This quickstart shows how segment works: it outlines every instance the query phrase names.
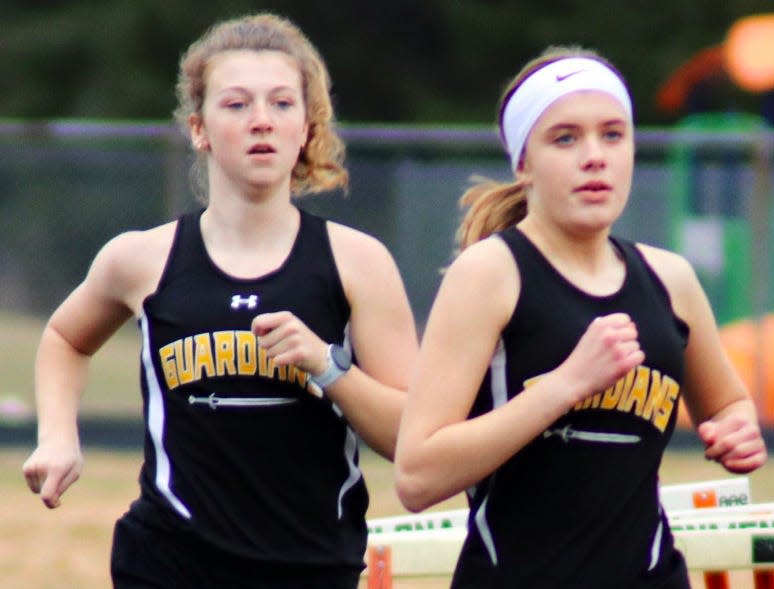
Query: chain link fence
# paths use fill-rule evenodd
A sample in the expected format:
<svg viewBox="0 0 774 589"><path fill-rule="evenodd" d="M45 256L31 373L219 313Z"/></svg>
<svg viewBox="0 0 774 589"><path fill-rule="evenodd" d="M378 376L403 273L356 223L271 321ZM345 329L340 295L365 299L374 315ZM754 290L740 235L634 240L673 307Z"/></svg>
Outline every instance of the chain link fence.
<svg viewBox="0 0 774 589"><path fill-rule="evenodd" d="M20 123L0 123L0 310L47 315L83 277L100 246L121 231L152 227L196 206L187 180L191 157L184 139L173 126L161 124L116 124L81 122ZM771 200L772 132L748 130L641 130L637 137L638 155L631 200L615 231L627 237L680 251L693 261L709 293L721 323L766 312L771 307L770 278L773 274L769 257ZM348 195L337 193L304 197L298 205L374 234L387 244L398 262L420 325L424 321L440 278L441 268L449 262L460 213L456 202L474 174L505 180L511 175L494 130L484 128L343 127L342 133L347 143L351 185Z"/></svg>
<svg viewBox="0 0 774 589"><path fill-rule="evenodd" d="M42 321L83 278L93 257L105 242L122 231L153 227L197 206L187 179L192 157L184 138L170 123L30 122L0 121L0 316ZM768 350L774 350L774 321L770 346L761 328L772 307L772 150L774 134L768 127L731 117L693 121L673 129L638 129L637 156L631 200L614 231L621 236L680 251L693 262L722 326L750 318L753 326L741 336L747 377L766 422L774 425L774 375L768 375ZM474 174L507 181L511 174L494 129L484 127L444 128L342 126L352 184L348 194L336 193L303 197L298 206L376 235L392 251L402 274L421 331L441 278L441 270L450 262L460 213L457 202ZM18 337L5 333L1 365L5 378L4 390L31 401L32 342L20 353ZM114 373L93 380L95 389L124 389L133 400L136 396L135 357L120 382ZM89 396L99 413L103 392Z"/></svg>

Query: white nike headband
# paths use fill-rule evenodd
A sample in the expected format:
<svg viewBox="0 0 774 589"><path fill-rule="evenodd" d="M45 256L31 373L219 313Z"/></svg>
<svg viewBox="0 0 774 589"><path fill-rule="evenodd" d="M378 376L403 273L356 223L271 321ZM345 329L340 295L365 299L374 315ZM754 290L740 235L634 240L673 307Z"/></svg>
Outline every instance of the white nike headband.
<svg viewBox="0 0 774 589"><path fill-rule="evenodd" d="M628 90L618 75L600 61L589 58L565 58L548 64L535 71L522 82L509 98L503 112L501 126L513 171L517 169L528 136L533 126L546 109L558 99L573 92L584 90L598 90L610 94L623 106L630 121L633 117L631 100Z"/></svg>

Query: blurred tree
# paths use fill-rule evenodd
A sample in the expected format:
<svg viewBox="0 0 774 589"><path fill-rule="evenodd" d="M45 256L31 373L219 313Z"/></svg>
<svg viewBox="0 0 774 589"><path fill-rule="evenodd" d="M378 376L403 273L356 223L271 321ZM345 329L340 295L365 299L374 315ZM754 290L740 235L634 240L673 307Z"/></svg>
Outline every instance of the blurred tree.
<svg viewBox="0 0 774 589"><path fill-rule="evenodd" d="M754 13L773 11L771 0L727 0L718 3L695 0L546 0L383 0L322 2L318 0L221 0L217 2L198 0L3 0L0 18L0 116L32 118L75 117L166 119L174 107L174 86L179 54L214 21L255 11L271 10L295 20L319 47L331 70L339 119L350 122L491 123L496 103L502 88L525 60L539 53L547 44L572 43L596 48L620 67L630 81L640 124L657 124L668 120L655 107L656 90L677 66L701 49L721 42L734 19ZM758 97L751 95L747 109L759 109Z"/></svg>

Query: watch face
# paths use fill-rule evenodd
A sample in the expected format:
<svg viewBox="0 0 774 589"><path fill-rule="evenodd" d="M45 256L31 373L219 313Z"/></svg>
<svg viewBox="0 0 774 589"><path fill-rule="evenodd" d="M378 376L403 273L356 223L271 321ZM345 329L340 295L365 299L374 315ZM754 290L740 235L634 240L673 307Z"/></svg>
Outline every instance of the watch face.
<svg viewBox="0 0 774 589"><path fill-rule="evenodd" d="M331 356L333 360L338 367L343 370L348 370L351 366L351 356L350 352L343 347L338 345L333 345L331 348Z"/></svg>

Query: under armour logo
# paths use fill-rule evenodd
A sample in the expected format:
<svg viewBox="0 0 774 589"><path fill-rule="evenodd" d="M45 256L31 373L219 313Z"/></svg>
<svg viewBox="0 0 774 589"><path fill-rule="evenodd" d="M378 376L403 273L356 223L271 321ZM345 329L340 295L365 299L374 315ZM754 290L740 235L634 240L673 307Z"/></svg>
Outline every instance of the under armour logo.
<svg viewBox="0 0 774 589"><path fill-rule="evenodd" d="M239 309L240 307L244 307L248 309L255 309L258 304L258 296L254 294L246 297L242 297L241 295L233 295L231 298L231 308L235 310Z"/></svg>

